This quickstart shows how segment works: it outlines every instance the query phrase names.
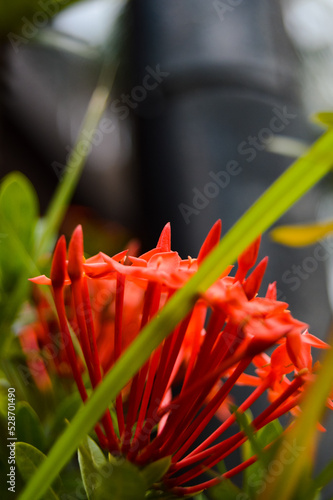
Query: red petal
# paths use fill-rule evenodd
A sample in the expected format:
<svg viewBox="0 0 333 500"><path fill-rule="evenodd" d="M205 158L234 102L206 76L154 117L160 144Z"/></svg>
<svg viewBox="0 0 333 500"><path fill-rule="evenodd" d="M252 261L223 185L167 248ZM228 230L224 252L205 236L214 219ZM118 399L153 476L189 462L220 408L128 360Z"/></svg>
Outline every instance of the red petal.
<svg viewBox="0 0 333 500"><path fill-rule="evenodd" d="M43 285L51 285L52 283L51 279L46 277L45 275L43 275L33 278L31 278L28 280L36 284Z"/></svg>
<svg viewBox="0 0 333 500"><path fill-rule="evenodd" d="M306 332L302 335L302 339L304 343L309 344L313 347L318 348L322 348L326 349L330 348L330 345L313 335L307 332Z"/></svg>
<svg viewBox="0 0 333 500"><path fill-rule="evenodd" d="M220 239L222 227L222 223L220 219L212 226L212 227L207 236L199 252L198 259L197 258L199 266L202 262L218 243Z"/></svg>

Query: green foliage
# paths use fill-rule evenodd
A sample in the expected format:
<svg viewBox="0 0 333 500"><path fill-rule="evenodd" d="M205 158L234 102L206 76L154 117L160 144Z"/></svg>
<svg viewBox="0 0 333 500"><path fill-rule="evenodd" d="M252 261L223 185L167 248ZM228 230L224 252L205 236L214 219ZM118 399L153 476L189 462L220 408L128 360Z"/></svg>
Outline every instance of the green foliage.
<svg viewBox="0 0 333 500"><path fill-rule="evenodd" d="M219 485L212 487L209 492L210 496L213 500L240 500L242 494L241 490L229 480L227 479L222 481Z"/></svg>
<svg viewBox="0 0 333 500"><path fill-rule="evenodd" d="M332 461L327 464L327 465L311 483L310 488L309 495L307 498L315 499L322 489L331 482L333 481L333 459Z"/></svg>
<svg viewBox="0 0 333 500"><path fill-rule="evenodd" d="M44 460L45 462L46 456L36 448L29 444L20 442L16 442L15 453L16 451L16 463L20 473L24 480L28 481L34 474ZM50 487L47 490L44 494L43 499L46 500L56 500L59 498L55 492L61 488L61 482L60 478L56 478L54 482L54 488Z"/></svg>
<svg viewBox="0 0 333 500"><path fill-rule="evenodd" d="M319 125L331 128L333 127L333 113L331 112L318 112L320 113L316 113L312 118L314 122L319 124Z"/></svg>
<svg viewBox="0 0 333 500"><path fill-rule="evenodd" d="M141 470L141 474L144 480L146 485L146 489L151 488L153 484L161 480L168 470L171 464L171 457L165 457L161 459L153 462Z"/></svg>
<svg viewBox="0 0 333 500"><path fill-rule="evenodd" d="M88 436L79 447L78 456L81 473L86 493L89 500L108 500L111 498L122 500L144 500L145 496L146 486L144 479L137 468L130 463L123 460L118 461L114 459L111 462L106 459L103 453L96 443Z"/></svg>
<svg viewBox="0 0 333 500"><path fill-rule="evenodd" d="M16 35L22 38L22 44L27 44L34 34L38 34L40 27L40 23L42 19L51 20L54 15L77 0L52 0L51 2L36 0L12 0L9 2L1 2L0 7L0 38L5 38L10 41L12 36Z"/></svg>
<svg viewBox="0 0 333 500"><path fill-rule="evenodd" d="M39 418L36 413L31 407L28 402L23 401L16 404L16 436L18 440L32 445L39 450L45 450L45 438L43 429Z"/></svg>
<svg viewBox="0 0 333 500"><path fill-rule="evenodd" d="M251 412L247 411L246 413L237 415L237 419L240 426L249 439L242 445L242 457L244 461L256 455L258 459L250 466L245 469L243 476L243 492L248 495L248 498L255 499L258 493L265 491L267 482L270 482L270 476L276 472L276 464L279 468L284 466L281 460L272 465L272 460L281 441L283 429L278 420L271 422L262 428L255 432L251 424L252 420Z"/></svg>
<svg viewBox="0 0 333 500"><path fill-rule="evenodd" d="M28 277L37 270L34 260L34 239L36 226L38 219L38 201L33 186L20 172L14 172L5 177L0 188L0 242L1 246L0 259L0 320L2 329L7 331L6 325L11 325L27 293L29 285Z"/></svg>

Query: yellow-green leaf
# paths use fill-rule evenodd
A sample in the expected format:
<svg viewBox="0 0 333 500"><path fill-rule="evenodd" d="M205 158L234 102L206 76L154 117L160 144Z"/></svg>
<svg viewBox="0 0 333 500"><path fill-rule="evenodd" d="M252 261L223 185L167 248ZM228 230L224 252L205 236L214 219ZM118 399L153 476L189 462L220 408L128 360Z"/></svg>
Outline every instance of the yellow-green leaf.
<svg viewBox="0 0 333 500"><path fill-rule="evenodd" d="M326 127L333 127L333 112L319 112L312 116L312 121L320 125L324 125Z"/></svg>
<svg viewBox="0 0 333 500"><path fill-rule="evenodd" d="M276 242L288 246L299 247L313 244L333 232L333 221L329 221L329 222L304 225L284 226L280 226L272 230L270 233L271 238Z"/></svg>

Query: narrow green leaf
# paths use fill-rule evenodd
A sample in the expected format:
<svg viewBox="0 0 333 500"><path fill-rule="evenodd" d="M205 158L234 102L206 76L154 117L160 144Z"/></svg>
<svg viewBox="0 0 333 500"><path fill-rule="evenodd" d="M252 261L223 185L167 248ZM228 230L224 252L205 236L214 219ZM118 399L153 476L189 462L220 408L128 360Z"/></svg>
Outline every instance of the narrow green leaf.
<svg viewBox="0 0 333 500"><path fill-rule="evenodd" d="M240 253L257 237L282 215L286 210L327 173L332 169L333 131L328 131L311 148L307 154L295 162L255 203L226 235L187 284L169 300L159 315L152 320L132 343L95 391L84 407L75 417L71 425L53 447L47 460L39 470L22 495L21 500L39 499L47 487L55 476L67 462L79 444L84 434L88 433L95 423L102 415L110 401L115 399L119 392L146 361L152 352L173 329L192 307L196 297L207 289L221 274L226 267L235 261Z"/></svg>
<svg viewBox="0 0 333 500"><path fill-rule="evenodd" d="M25 401L22 401L17 404L16 411L16 435L18 440L32 445L40 450L44 450L45 442L45 438L41 423L36 413L32 408L29 403Z"/></svg>
<svg viewBox="0 0 333 500"><path fill-rule="evenodd" d="M154 462L153 462L140 471L146 485L147 490L155 483L161 480L166 473L170 467L171 463L171 456L169 457L165 457Z"/></svg>
<svg viewBox="0 0 333 500"><path fill-rule="evenodd" d="M278 420L271 422L254 434L252 432L248 433L248 429L244 429L250 439L242 445L243 456L243 460L249 459L254 455L258 455L258 460L250 466L245 469L243 476L243 490L252 498L256 498L256 494L265 489L266 482L270 482L271 468L271 463L280 442L281 434L283 429ZM269 445L272 445L267 449L264 448Z"/></svg>
<svg viewBox="0 0 333 500"><path fill-rule="evenodd" d="M16 462L18 468L20 473L25 481L28 481L38 468L45 460L46 456L36 448L29 444L20 442L16 442L15 448ZM49 487L50 485L44 490L43 495L43 500L58 500L58 497L55 492L53 488ZM54 480L55 488L60 489L61 487L61 482L59 478L53 478Z"/></svg>
<svg viewBox="0 0 333 500"><path fill-rule="evenodd" d="M319 491L328 484L333 481L333 459L320 473L313 481L313 484L311 485L311 489L314 494L317 491Z"/></svg>

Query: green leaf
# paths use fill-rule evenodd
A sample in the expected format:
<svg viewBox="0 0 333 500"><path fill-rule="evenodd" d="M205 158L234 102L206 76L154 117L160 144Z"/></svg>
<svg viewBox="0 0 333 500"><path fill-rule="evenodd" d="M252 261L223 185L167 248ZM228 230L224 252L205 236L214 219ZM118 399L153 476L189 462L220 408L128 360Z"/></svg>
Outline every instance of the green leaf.
<svg viewBox="0 0 333 500"><path fill-rule="evenodd" d="M102 487L103 477L99 471L99 469L106 465L107 466L107 461L102 451L94 441L88 436L79 447L78 452L78 458L83 484L89 500L100 498ZM110 472L107 468L106 473L107 477L112 473L112 466L109 464Z"/></svg>
<svg viewBox="0 0 333 500"><path fill-rule="evenodd" d="M0 232L3 237L1 240L0 265L2 270L1 282L3 291L7 293L16 288L17 282L21 276L22 272L28 273L29 266L34 264L31 258L34 240L34 232L38 217L38 203L36 194L31 184L23 174L17 172L13 172L5 177L1 184L0 193Z"/></svg>
<svg viewBox="0 0 333 500"><path fill-rule="evenodd" d="M16 435L19 441L31 444L39 450L43 450L45 445L45 439L41 423L36 413L32 408L28 402L22 401L17 404L16 409Z"/></svg>
<svg viewBox="0 0 333 500"><path fill-rule="evenodd" d="M45 460L46 456L36 448L29 444L20 442L16 442L15 450L16 458L16 463L19 471L25 481L28 481L33 475L39 467ZM55 492L53 488L49 487L43 494L43 500L58 500L58 497ZM56 489L61 489L61 482L60 478L56 478L54 484Z"/></svg>
<svg viewBox="0 0 333 500"><path fill-rule="evenodd" d="M314 114L312 117L312 121L322 126L323 124L325 127L329 127L332 128L333 126L333 113L331 112L321 112Z"/></svg>
<svg viewBox="0 0 333 500"><path fill-rule="evenodd" d="M266 483L270 481L271 472L274 474L274 467L271 471L271 462L280 443L281 436L283 429L278 420L271 422L255 433L251 427L248 418L247 422L242 422L242 427L249 439L242 447L243 455L243 460L246 460L257 454L258 460L250 466L245 469L243 477L243 490L252 498L256 498L256 494L260 493L261 490L266 488ZM271 445L266 451L264 447Z"/></svg>
<svg viewBox="0 0 333 500"><path fill-rule="evenodd" d="M220 484L209 489L209 493L210 497L214 500L240 500L243 498L245 499L247 497L243 497L242 494L241 490L228 479L224 479Z"/></svg>
<svg viewBox="0 0 333 500"><path fill-rule="evenodd" d="M33 235L38 216L39 208L38 199L35 191L29 180L21 172L14 172L7 175L2 182L0 193L0 205L1 221L5 220L9 226L11 231L19 236L20 241L29 249L33 241Z"/></svg>
<svg viewBox="0 0 333 500"><path fill-rule="evenodd" d="M83 482L87 496L89 500L109 500L111 495L116 500L143 500L144 498L146 489L144 480L139 471L135 466L125 461L118 461L114 459L112 463L107 461L102 451L94 441L88 436L80 446L78 452L79 463Z"/></svg>
<svg viewBox="0 0 333 500"><path fill-rule="evenodd" d="M37 196L31 184L25 176L18 172L13 172L3 179L0 190L0 243L1 247L0 258L0 311L1 329L6 330L5 325L11 325L23 301L26 297L29 285L28 280L29 276L38 270L33 258L35 229L38 218L38 203Z"/></svg>
<svg viewBox="0 0 333 500"><path fill-rule="evenodd" d="M144 479L147 490L155 483L161 480L166 473L170 467L171 463L171 456L169 457L165 457L154 462L153 462L141 470L141 474Z"/></svg>
<svg viewBox="0 0 333 500"><path fill-rule="evenodd" d="M111 456L112 462L108 462L99 446L88 436L80 446L78 452L79 463L84 487L89 500L109 500L111 494L113 499L126 500L143 500L145 495L146 488L144 479L137 467L123 460L118 460Z"/></svg>
<svg viewBox="0 0 333 500"><path fill-rule="evenodd" d="M289 207L326 174L332 169L333 131L329 131L320 138L303 157L297 160L254 204L225 236L218 245L203 262L198 271L166 304L162 311L149 323L127 349L111 370L105 376L103 381L96 389L81 411L74 418L72 424L55 444L46 461L23 493L20 500L39 499L52 480L67 462L85 434L89 432L95 423L102 415L110 401L114 400L119 392L147 360L152 352L190 310L199 294L203 293L218 278L228 265L234 262L242 251L285 212Z"/></svg>
<svg viewBox="0 0 333 500"><path fill-rule="evenodd" d="M328 463L326 467L319 473L319 475L310 482L308 490L308 494L303 498L306 500L313 500L319 495L321 490L328 484L333 481L333 460Z"/></svg>

